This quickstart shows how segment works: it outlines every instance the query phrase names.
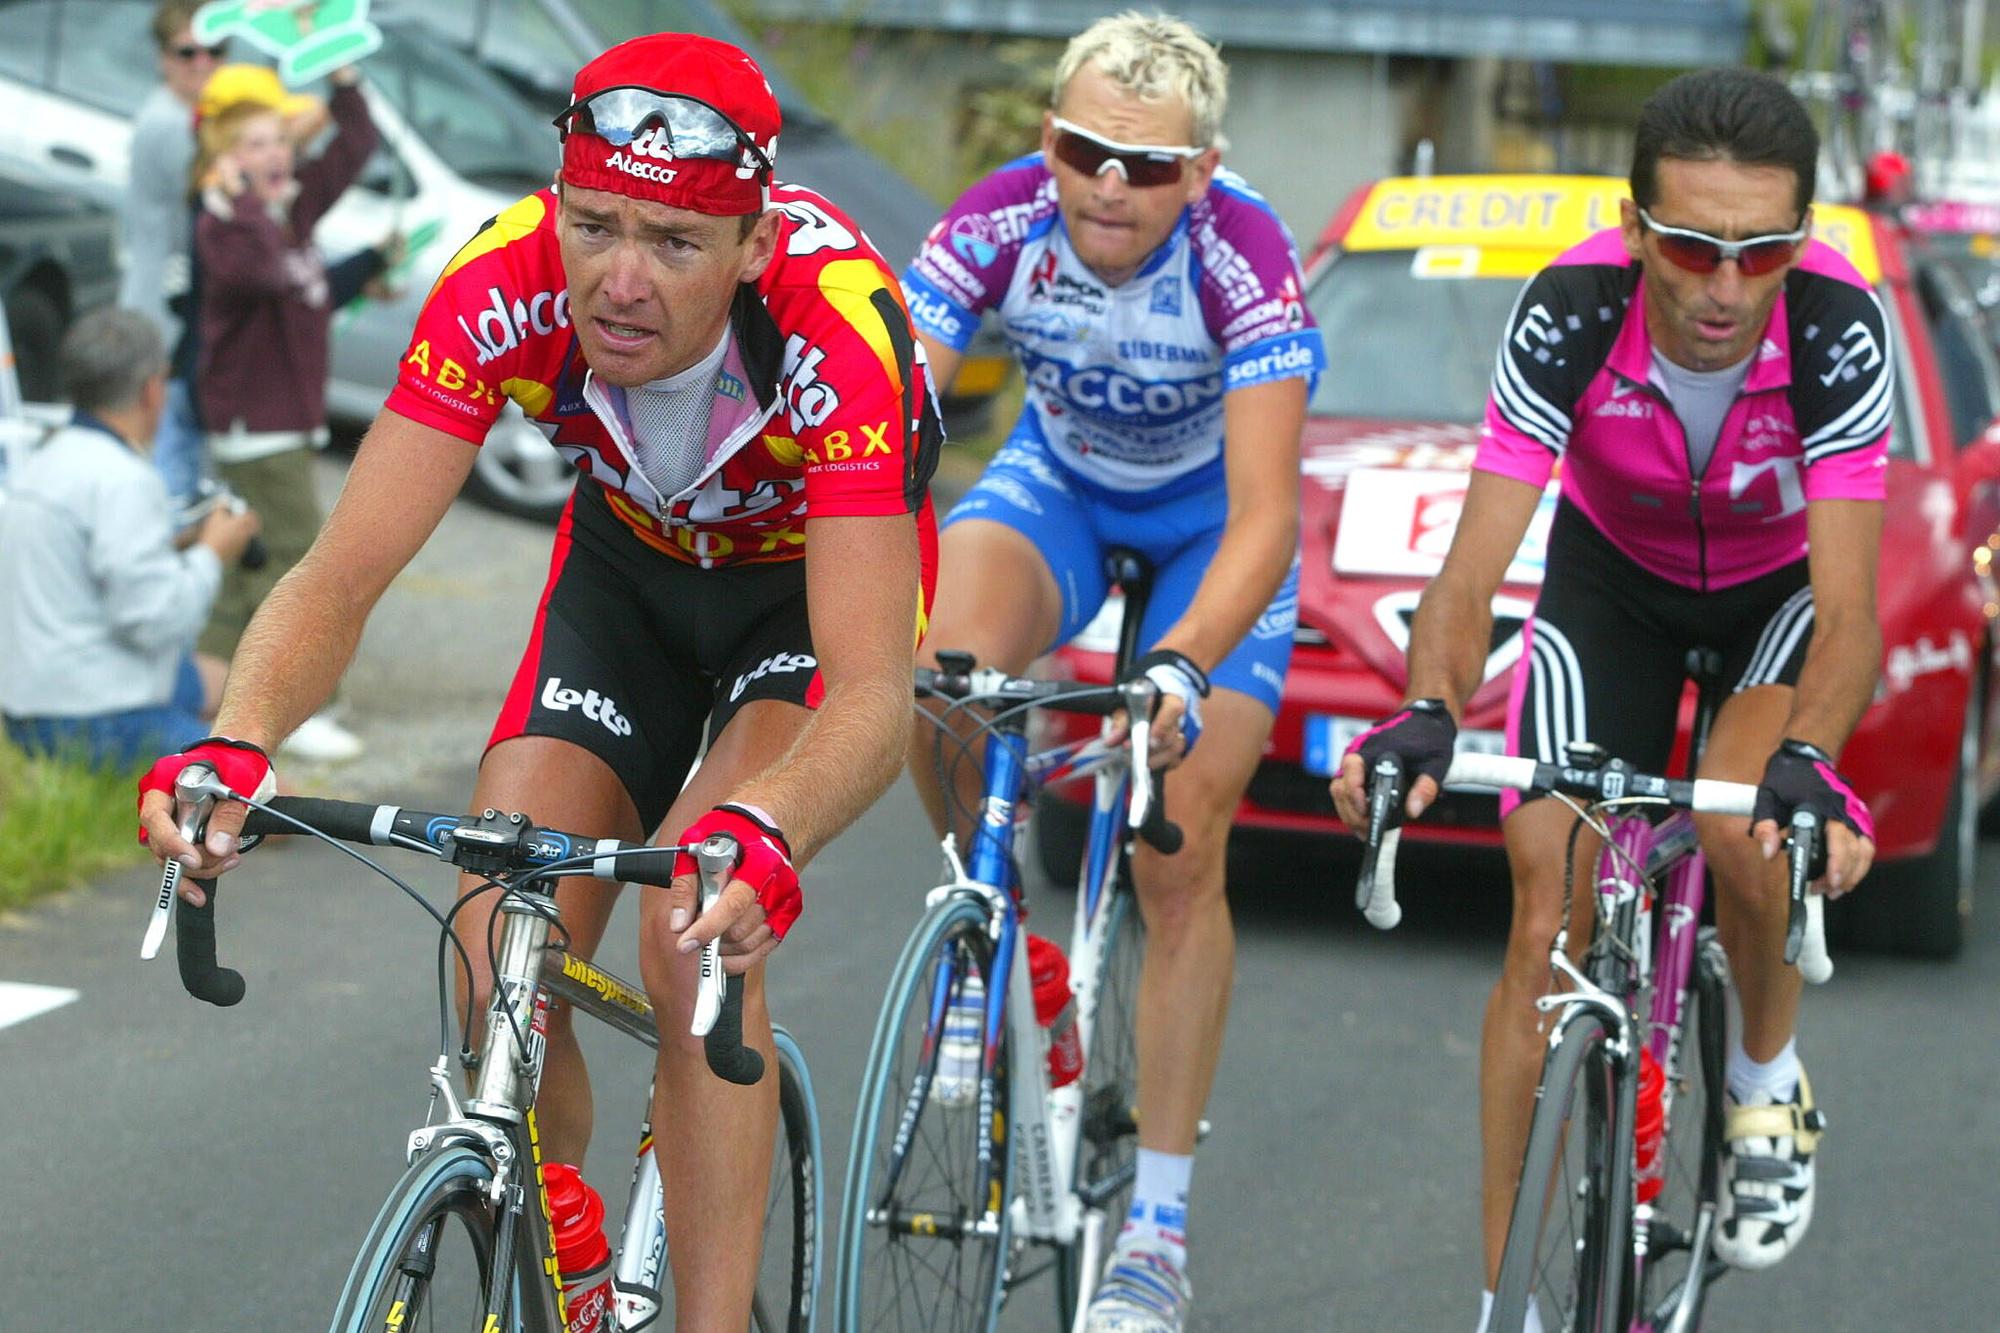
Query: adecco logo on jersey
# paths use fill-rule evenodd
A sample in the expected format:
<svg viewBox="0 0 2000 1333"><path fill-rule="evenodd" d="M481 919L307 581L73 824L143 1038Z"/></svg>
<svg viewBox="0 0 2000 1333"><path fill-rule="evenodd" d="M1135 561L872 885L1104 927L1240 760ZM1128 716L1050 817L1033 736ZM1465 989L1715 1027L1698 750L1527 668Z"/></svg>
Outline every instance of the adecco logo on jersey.
<svg viewBox="0 0 2000 1333"><path fill-rule="evenodd" d="M499 286L490 286L487 293L490 304L474 315L469 326L464 315L457 317L458 325L477 350L477 363L482 366L517 348L531 333L545 336L571 326L570 302L566 289L557 292L541 291L526 299L517 298L510 304Z"/></svg>
<svg viewBox="0 0 2000 1333"><path fill-rule="evenodd" d="M1028 373L1031 383L1087 412L1106 413L1129 417L1175 418L1214 403L1223 393L1220 375L1210 375L1182 381L1155 380L1141 381L1120 371L1094 366L1075 371L1057 360L1042 360Z"/></svg>

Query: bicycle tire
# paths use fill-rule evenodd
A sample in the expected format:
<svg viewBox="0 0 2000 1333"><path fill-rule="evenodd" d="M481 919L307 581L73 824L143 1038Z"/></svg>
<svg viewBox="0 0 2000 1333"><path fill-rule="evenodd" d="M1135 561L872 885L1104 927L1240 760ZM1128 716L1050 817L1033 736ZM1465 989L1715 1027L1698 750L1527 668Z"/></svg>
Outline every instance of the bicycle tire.
<svg viewBox="0 0 2000 1333"><path fill-rule="evenodd" d="M1683 1006L1677 1069L1669 1071L1676 1091L1661 1150L1665 1161L1665 1182L1653 1210L1638 1293L1639 1310L1663 1328L1685 1298L1690 1316L1683 1327L1698 1327L1708 1279L1714 1270L1707 1242L1720 1198L1726 1015L1726 971L1712 930L1702 930Z"/></svg>
<svg viewBox="0 0 2000 1333"><path fill-rule="evenodd" d="M444 1327L454 1332L479 1327L500 1224L486 1194L493 1177L491 1162L477 1149L460 1144L427 1152L410 1166L386 1199L351 1268L331 1326L331 1333L382 1333L386 1329L425 1330ZM461 1261L470 1258L475 1274L456 1272L440 1283L441 1259L448 1254ZM430 1276L406 1270L425 1265L421 1240L435 1223L438 1229L428 1249ZM451 1313L440 1320L439 1307L448 1301Z"/></svg>
<svg viewBox="0 0 2000 1333"><path fill-rule="evenodd" d="M982 1180L977 1154L982 1128L978 1106L944 1107L928 1097L927 1076L935 1067L932 1015L942 1012L944 998L933 994L944 949L961 966L985 975L991 996L992 947L986 904L966 895L952 895L930 908L908 940L894 971L865 1068L844 1186L838 1246L838 1327L843 1330L908 1330L912 1333L987 1330L996 1321L1007 1277L1012 1146L1007 1105L1009 1051L1004 1021L995 1070L993 1177ZM891 1197L885 1175L898 1141L908 1149ZM870 1223L869 1212L888 1211L899 1225ZM993 1229L982 1233L965 1224L990 1217Z"/></svg>
<svg viewBox="0 0 2000 1333"><path fill-rule="evenodd" d="M819 1120L808 1067L799 1044L784 1028L773 1026L779 1078L780 1122L765 1216L764 1249L750 1323L753 1333L806 1333L811 1328L819 1290L822 1181Z"/></svg>
<svg viewBox="0 0 2000 1333"><path fill-rule="evenodd" d="M1118 889L1104 906L1108 942L1102 968L1095 1023L1085 1061L1083 1106L1073 1184L1080 1196L1104 1210L1106 1252L1125 1219L1133 1185L1138 1140L1136 1024L1139 974L1144 951L1144 930L1136 899L1129 890ZM1057 1252L1056 1295L1060 1329L1071 1328L1080 1293L1087 1288L1081 1268L1081 1236Z"/></svg>
<svg viewBox="0 0 2000 1333"><path fill-rule="evenodd" d="M1539 1301L1542 1327L1582 1333L1623 1333L1619 1315L1624 1269L1630 1257L1631 1177L1631 1089L1616 1067L1608 1046L1615 1035L1598 1014L1583 1012L1570 1018L1545 1062L1497 1282L1492 1333L1520 1333L1530 1300Z"/></svg>

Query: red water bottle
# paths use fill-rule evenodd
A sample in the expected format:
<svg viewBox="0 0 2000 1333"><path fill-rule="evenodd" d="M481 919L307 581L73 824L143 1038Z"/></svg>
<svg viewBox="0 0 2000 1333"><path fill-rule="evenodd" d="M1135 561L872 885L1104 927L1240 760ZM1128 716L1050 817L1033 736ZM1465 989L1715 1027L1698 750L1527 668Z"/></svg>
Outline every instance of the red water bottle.
<svg viewBox="0 0 2000 1333"><path fill-rule="evenodd" d="M1051 1088L1060 1088L1074 1081L1082 1074L1084 1059L1076 1024L1074 999L1069 983L1069 965L1061 948L1049 940L1029 933L1027 937L1029 970L1037 1021L1048 1033L1050 1042L1048 1060Z"/></svg>
<svg viewBox="0 0 2000 1333"><path fill-rule="evenodd" d="M1664 1182L1664 1165L1660 1153L1665 1129L1663 1096L1664 1072L1648 1048L1642 1046L1634 1128L1635 1192L1639 1204L1650 1204L1661 1192Z"/></svg>
<svg viewBox="0 0 2000 1333"><path fill-rule="evenodd" d="M610 1333L615 1327L611 1312L611 1280L610 1249L603 1230L604 1207L601 1198L573 1166L552 1161L544 1165L543 1173L555 1241L555 1251L567 1316L566 1333Z"/></svg>

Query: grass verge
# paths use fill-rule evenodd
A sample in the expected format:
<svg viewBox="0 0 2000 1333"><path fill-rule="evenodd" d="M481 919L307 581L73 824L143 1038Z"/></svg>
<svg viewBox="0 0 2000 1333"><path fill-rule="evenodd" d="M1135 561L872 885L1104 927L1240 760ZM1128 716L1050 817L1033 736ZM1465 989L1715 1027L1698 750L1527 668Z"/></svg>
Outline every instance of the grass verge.
<svg viewBox="0 0 2000 1333"><path fill-rule="evenodd" d="M135 772L97 770L44 756L31 756L0 739L0 909L18 907L42 895L68 888L104 871L140 862L148 855L135 839L136 817L134 813Z"/></svg>

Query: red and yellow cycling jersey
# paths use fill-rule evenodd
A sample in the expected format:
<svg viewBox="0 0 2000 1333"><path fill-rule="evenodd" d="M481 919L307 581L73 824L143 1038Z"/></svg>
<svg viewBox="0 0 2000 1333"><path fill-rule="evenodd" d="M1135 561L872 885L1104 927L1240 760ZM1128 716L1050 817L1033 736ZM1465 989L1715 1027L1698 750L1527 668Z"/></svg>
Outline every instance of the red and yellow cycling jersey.
<svg viewBox="0 0 2000 1333"><path fill-rule="evenodd" d="M427 298L386 407L418 423L479 444L509 398L542 427L556 447L605 489L614 512L650 546L703 567L797 558L804 553L806 517L919 514L928 588L935 542L927 487L943 439L927 375L895 277L852 221L812 190L774 183L770 205L782 215L777 254L756 283L740 289L709 427L709 465L686 490L663 496L639 469L620 395L588 374L572 324L555 223L557 204L553 188L526 197L497 216L452 258Z"/></svg>

